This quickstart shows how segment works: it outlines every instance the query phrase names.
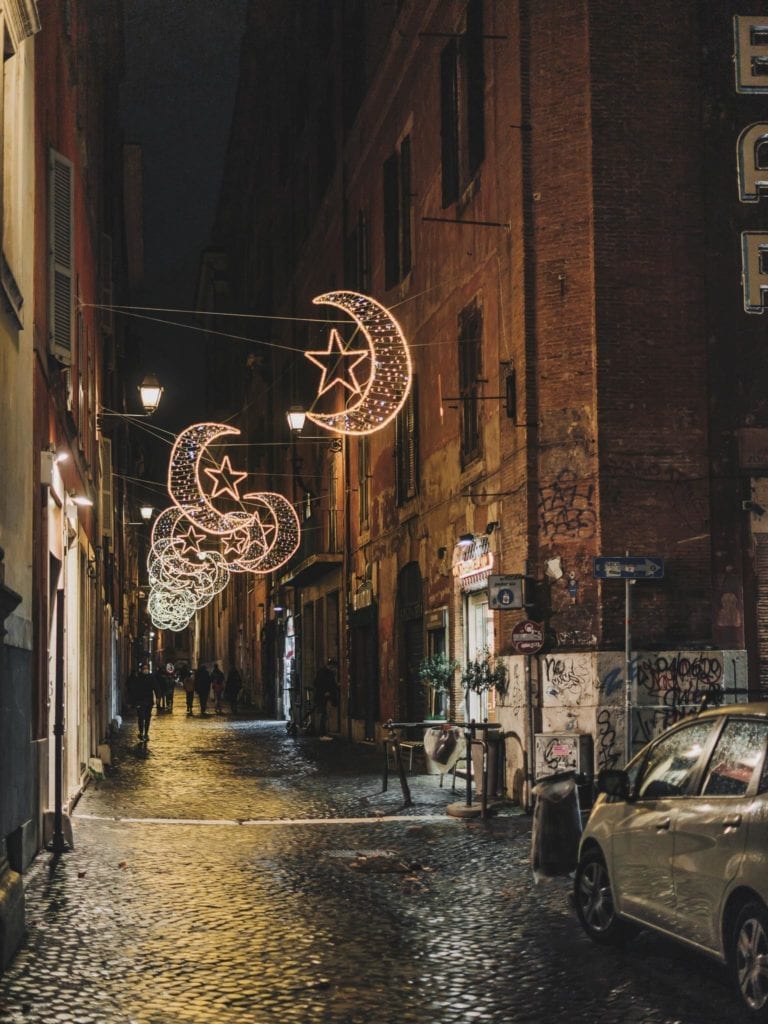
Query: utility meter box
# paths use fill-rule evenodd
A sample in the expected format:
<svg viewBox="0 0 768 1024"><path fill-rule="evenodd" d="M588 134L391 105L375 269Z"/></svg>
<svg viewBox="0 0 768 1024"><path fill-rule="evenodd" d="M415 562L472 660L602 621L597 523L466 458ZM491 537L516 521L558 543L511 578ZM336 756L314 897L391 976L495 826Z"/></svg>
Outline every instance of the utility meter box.
<svg viewBox="0 0 768 1024"><path fill-rule="evenodd" d="M587 733L569 733L554 734L535 734L535 776L537 780L549 776L570 771L591 776L593 772L593 749L592 736Z"/></svg>

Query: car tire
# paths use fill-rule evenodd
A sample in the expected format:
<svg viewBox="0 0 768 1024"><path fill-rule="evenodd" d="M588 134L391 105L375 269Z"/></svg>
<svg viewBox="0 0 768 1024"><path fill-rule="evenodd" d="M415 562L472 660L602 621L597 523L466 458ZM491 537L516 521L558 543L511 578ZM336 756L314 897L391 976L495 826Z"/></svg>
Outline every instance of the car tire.
<svg viewBox="0 0 768 1024"><path fill-rule="evenodd" d="M616 913L610 879L604 858L597 848L587 850L582 856L577 867L574 883L574 898L577 915L584 930L594 942L605 945L615 945L623 943L627 939L628 931L626 925L618 917Z"/></svg>
<svg viewBox="0 0 768 1024"><path fill-rule="evenodd" d="M748 1019L756 1021L768 1021L768 911L760 901L751 901L742 908L736 920L731 936L729 955L729 964L732 977Z"/></svg>

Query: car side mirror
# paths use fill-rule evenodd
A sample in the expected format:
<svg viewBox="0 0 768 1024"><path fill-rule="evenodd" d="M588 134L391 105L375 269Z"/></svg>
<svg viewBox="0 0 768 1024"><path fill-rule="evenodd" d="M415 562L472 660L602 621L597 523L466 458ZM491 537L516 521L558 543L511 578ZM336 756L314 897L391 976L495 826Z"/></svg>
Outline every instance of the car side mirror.
<svg viewBox="0 0 768 1024"><path fill-rule="evenodd" d="M608 796L622 800L629 800L630 792L630 786L629 777L626 771L619 769L603 769L598 773L597 786L597 793L604 793Z"/></svg>

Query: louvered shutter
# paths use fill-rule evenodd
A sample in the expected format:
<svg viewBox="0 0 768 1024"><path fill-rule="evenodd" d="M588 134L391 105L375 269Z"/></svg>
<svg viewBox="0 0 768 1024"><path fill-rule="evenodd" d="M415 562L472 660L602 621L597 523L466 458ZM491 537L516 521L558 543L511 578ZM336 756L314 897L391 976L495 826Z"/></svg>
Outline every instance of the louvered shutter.
<svg viewBox="0 0 768 1024"><path fill-rule="evenodd" d="M114 519L112 485L112 443L110 439L102 436L100 440L101 497L101 531L104 536L112 538L114 531Z"/></svg>
<svg viewBox="0 0 768 1024"><path fill-rule="evenodd" d="M52 355L67 366L72 363L72 353L74 281L73 164L60 154L51 150L49 167L50 183L49 216L50 234L49 238L50 254L49 283L49 346Z"/></svg>

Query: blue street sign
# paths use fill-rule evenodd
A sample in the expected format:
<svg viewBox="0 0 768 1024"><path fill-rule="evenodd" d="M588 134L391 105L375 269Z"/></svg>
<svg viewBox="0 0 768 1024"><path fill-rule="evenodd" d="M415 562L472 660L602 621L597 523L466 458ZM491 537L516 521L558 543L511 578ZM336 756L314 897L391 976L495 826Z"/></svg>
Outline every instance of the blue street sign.
<svg viewBox="0 0 768 1024"><path fill-rule="evenodd" d="M627 579L631 580L642 579L658 580L664 578L664 559L659 556L596 556L593 560L593 571L595 579Z"/></svg>

